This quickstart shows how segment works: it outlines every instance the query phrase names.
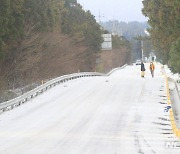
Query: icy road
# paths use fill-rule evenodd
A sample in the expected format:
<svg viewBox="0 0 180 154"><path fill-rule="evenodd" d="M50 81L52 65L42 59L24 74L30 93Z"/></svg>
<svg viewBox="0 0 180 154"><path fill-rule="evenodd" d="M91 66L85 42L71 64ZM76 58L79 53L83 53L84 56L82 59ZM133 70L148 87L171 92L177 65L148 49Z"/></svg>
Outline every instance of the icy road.
<svg viewBox="0 0 180 154"><path fill-rule="evenodd" d="M0 115L0 154L180 154L180 148L171 148L166 145L171 142L178 142L178 140L172 132L168 112L164 112L164 109L167 105L167 99L165 79L161 72L160 65L156 67L155 78L151 78L147 67L146 78L140 78L140 66L128 66L115 72L108 77L92 77L73 80L53 88L25 104L10 111L4 113Z"/></svg>

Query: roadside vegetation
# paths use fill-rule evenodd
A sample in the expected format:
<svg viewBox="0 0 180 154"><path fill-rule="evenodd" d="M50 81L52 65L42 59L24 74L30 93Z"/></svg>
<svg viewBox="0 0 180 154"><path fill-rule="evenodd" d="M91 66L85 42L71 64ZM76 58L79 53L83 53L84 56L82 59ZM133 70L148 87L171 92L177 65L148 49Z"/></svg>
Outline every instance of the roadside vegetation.
<svg viewBox="0 0 180 154"><path fill-rule="evenodd" d="M180 1L178 0L143 0L143 3L144 7L142 11L145 16L149 18L148 22L150 26L148 30L151 36L151 39L154 46L157 52L163 61L164 63L168 63L172 71L180 73L180 21Z"/></svg>
<svg viewBox="0 0 180 154"><path fill-rule="evenodd" d="M102 35L103 31L102 27L96 22L95 18L90 11L85 11L79 3L75 0L0 0L0 94L1 92L0 102L3 102L18 96L32 89L49 80L66 74L88 71L97 71L96 67L100 62L100 56L105 64L108 64L108 68L113 68L130 62L131 54L131 50L129 42L123 37L113 36L113 48L112 52L101 51L101 44L103 41ZM103 72L106 72L106 65L105 65Z"/></svg>
<svg viewBox="0 0 180 154"><path fill-rule="evenodd" d="M0 3L0 57L2 58L6 56L6 51L12 47L15 42L19 42L25 37L25 33L26 27L30 27L31 31L42 32L52 31L56 29L65 34L76 36L76 41L80 41L84 40L89 47L94 50L100 50L100 46L102 41L101 34L102 33L100 27L97 23L93 15L88 10L87 12L83 10L80 4L78 4L76 0L1 0Z"/></svg>

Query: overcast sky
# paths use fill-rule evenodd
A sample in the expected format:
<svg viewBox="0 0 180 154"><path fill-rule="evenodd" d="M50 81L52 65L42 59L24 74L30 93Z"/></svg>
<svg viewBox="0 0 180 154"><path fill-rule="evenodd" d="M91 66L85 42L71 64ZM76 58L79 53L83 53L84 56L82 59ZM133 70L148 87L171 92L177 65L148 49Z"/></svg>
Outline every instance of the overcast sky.
<svg viewBox="0 0 180 154"><path fill-rule="evenodd" d="M141 10L143 6L142 4L142 0L78 0L78 2L82 5L85 10L90 10L93 15L96 16L96 19L99 20L98 16L100 11L101 16L105 16L103 17L101 17L101 21L105 21L115 19L121 21L127 21L125 22L134 21L147 21L147 19L142 15Z"/></svg>

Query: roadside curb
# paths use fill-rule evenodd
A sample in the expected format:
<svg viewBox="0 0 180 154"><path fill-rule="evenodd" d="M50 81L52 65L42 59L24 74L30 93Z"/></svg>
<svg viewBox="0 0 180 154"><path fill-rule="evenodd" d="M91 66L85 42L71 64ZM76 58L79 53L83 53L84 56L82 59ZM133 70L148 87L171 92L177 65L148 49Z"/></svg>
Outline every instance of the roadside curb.
<svg viewBox="0 0 180 154"><path fill-rule="evenodd" d="M178 128L175 121L174 116L174 114L172 108L170 110L170 120L172 128L172 130L175 136L180 139L180 129L178 129ZM165 75L164 74L166 82L166 87L167 97L168 105L171 105L172 104L171 101L169 88L168 77Z"/></svg>

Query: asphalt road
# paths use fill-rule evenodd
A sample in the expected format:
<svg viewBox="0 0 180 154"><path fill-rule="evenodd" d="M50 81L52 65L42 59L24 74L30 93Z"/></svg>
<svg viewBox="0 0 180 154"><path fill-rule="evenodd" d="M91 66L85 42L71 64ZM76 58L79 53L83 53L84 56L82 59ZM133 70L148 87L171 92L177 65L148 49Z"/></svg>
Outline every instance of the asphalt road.
<svg viewBox="0 0 180 154"><path fill-rule="evenodd" d="M156 67L155 78L151 78L147 67L146 78L140 78L140 66L128 66L122 70L118 70L108 77L92 77L73 80L53 88L47 92L41 95L27 103L15 109L0 115L0 154L137 154L180 154L180 148L172 148L166 147L167 143L179 141L172 133L171 126L169 119L169 113L163 111L167 104L167 99L165 79L161 72L159 64Z"/></svg>

